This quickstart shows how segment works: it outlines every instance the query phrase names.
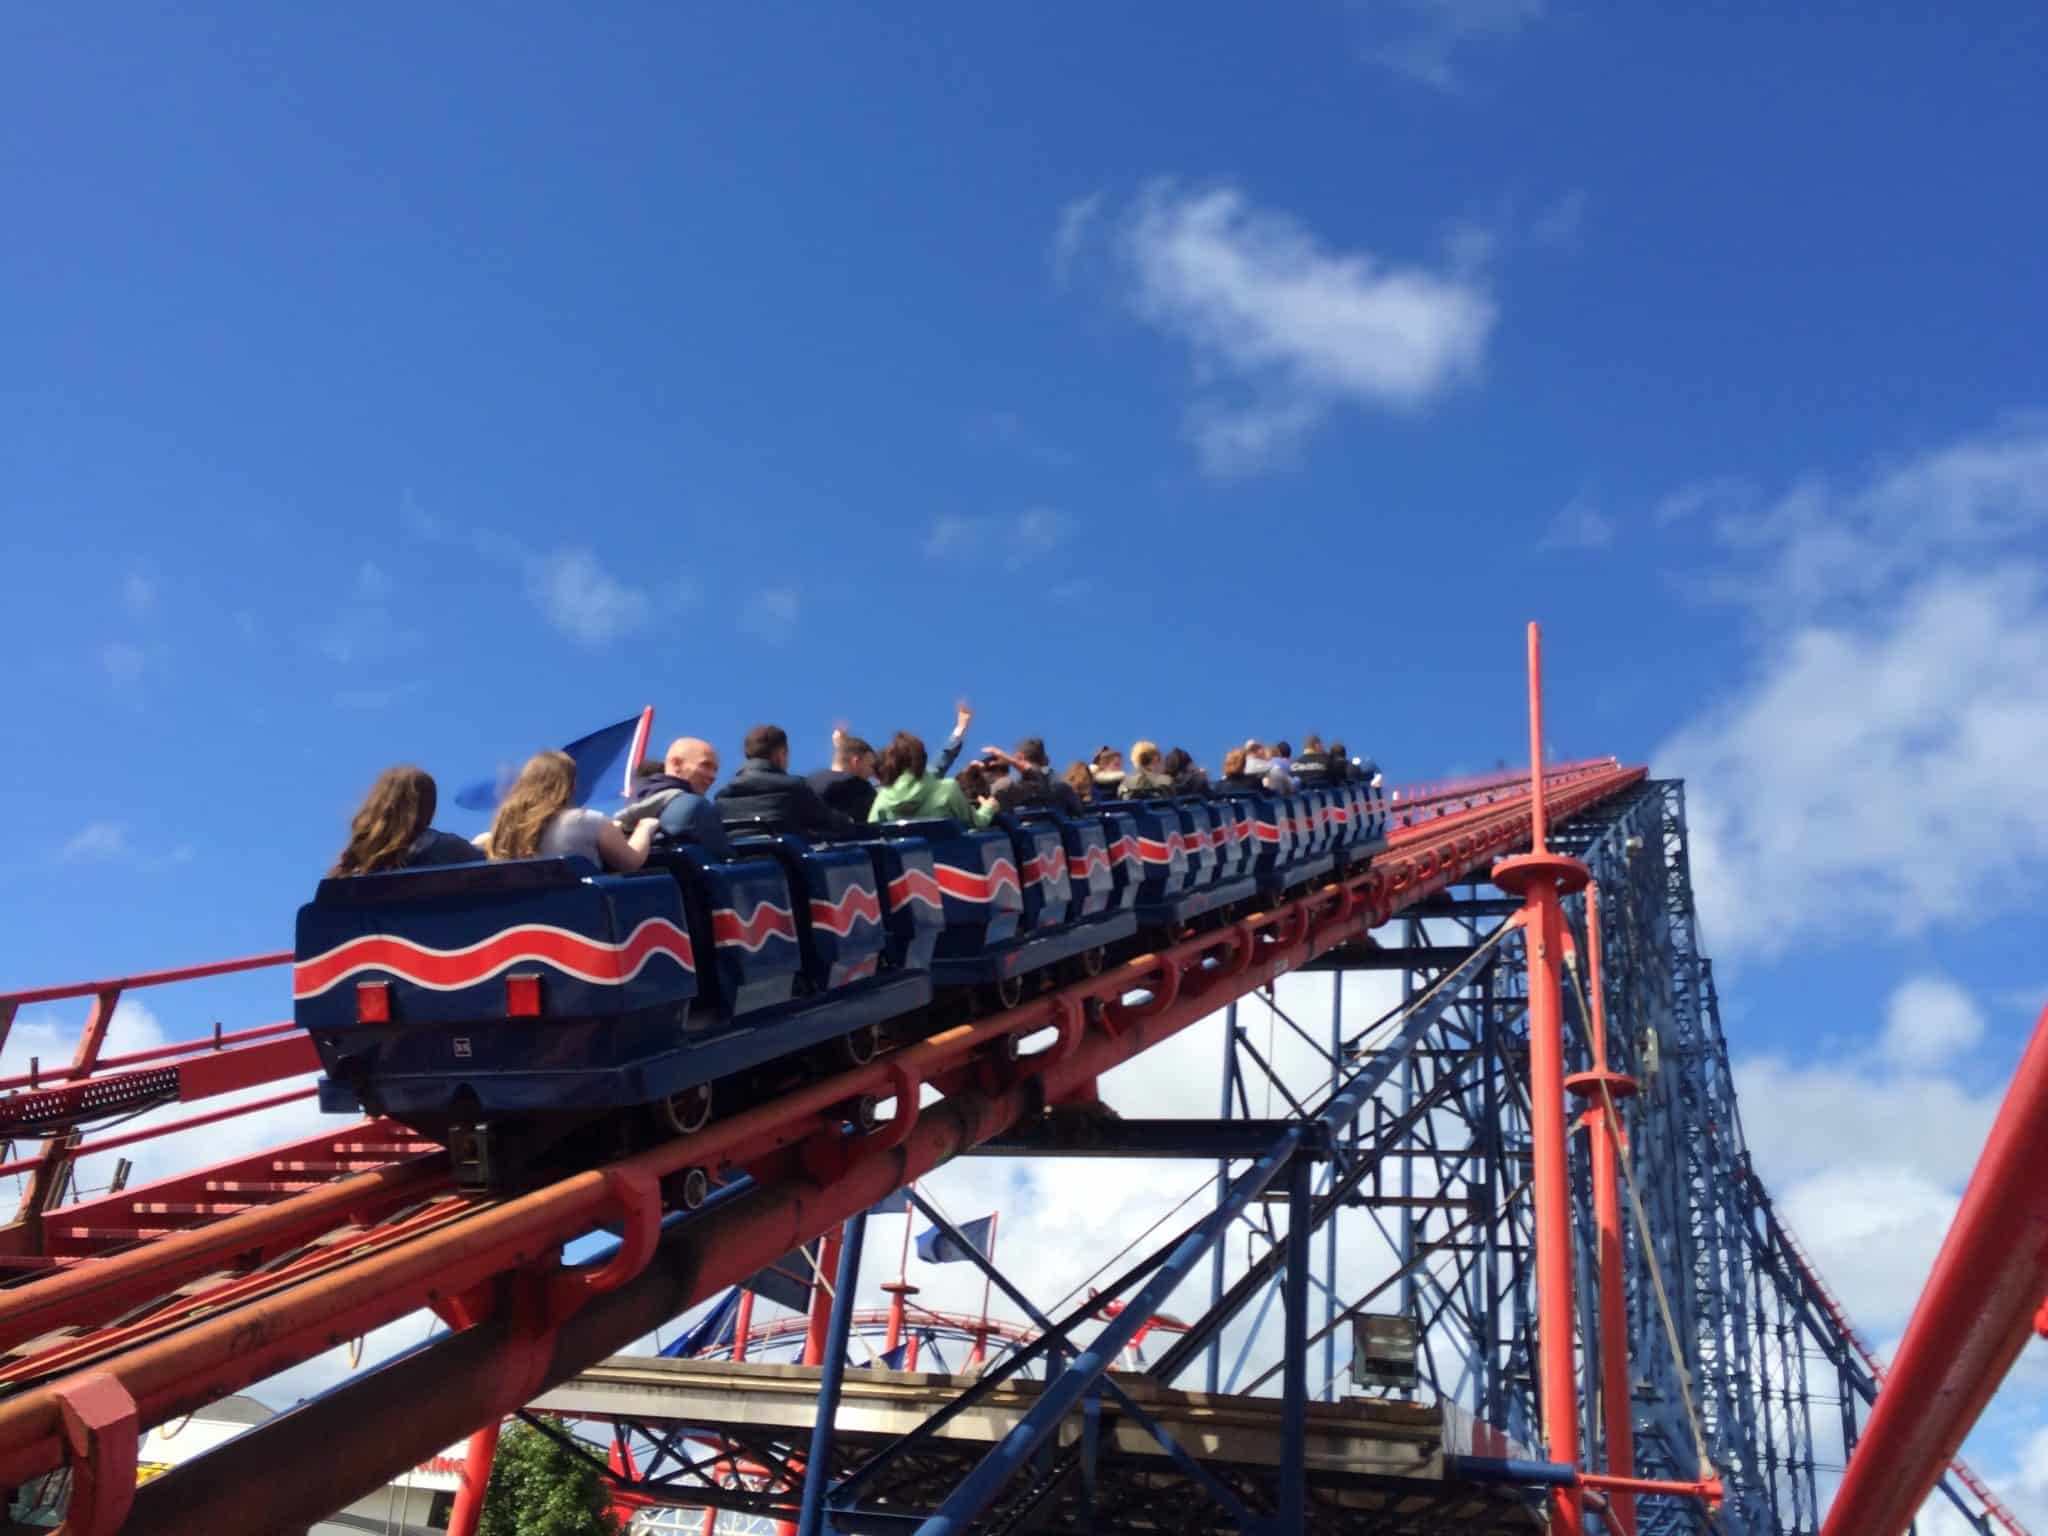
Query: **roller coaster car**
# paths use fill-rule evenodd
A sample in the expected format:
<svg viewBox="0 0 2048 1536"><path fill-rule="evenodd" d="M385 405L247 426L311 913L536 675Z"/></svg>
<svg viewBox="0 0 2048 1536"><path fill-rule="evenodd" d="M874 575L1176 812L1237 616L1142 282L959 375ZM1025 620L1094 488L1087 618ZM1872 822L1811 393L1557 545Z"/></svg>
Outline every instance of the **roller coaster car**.
<svg viewBox="0 0 2048 1536"><path fill-rule="evenodd" d="M881 824L860 840L816 845L765 826L736 826L735 858L715 861L690 847L655 852L638 874L604 874L582 860L546 859L471 864L324 881L298 914L294 1006L325 1067L323 1109L389 1115L450 1146L465 1187L498 1188L550 1147L614 1154L635 1139L697 1131L718 1106L755 1102L802 1078L865 1062L888 1031L914 1038L966 1011L1017 1004L1029 981L1095 974L1135 939L1213 924L1260 889L1276 895L1370 854L1371 805L1340 787L1293 796L1132 802L1074 817L1037 809L973 830L945 820Z"/></svg>
<svg viewBox="0 0 2048 1536"><path fill-rule="evenodd" d="M298 916L295 1009L327 1068L319 1099L328 1111L385 1113L450 1146L465 1186L499 1188L533 1157L622 1107L648 1106L640 1130L674 1134L698 1130L713 1111L712 1085L813 1058L818 1068L857 1064L873 1052L878 1023L925 1006L932 992L926 971L882 968L884 957L913 950L887 932L872 857L860 849L797 850L751 844L730 864L703 860L690 851L658 856L636 875L603 874L582 860L546 859L466 865L325 881Z"/></svg>

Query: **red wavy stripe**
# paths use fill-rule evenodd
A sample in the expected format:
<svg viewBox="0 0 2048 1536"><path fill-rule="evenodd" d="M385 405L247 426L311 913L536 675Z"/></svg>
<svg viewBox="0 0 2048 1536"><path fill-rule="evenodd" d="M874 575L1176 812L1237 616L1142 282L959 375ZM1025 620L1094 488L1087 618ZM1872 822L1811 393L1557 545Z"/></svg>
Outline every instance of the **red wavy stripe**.
<svg viewBox="0 0 2048 1536"><path fill-rule="evenodd" d="M855 885L843 892L837 903L814 898L810 902L810 915L814 924L843 938L847 936L856 920L878 925L881 921L881 909L874 893L865 886Z"/></svg>
<svg viewBox="0 0 2048 1536"><path fill-rule="evenodd" d="M538 961L594 984L620 984L633 978L654 954L666 954L694 972L694 956L688 935L665 918L644 919L626 939L614 945L549 925L528 924L506 929L474 944L453 950L434 950L397 935L381 934L361 936L295 965L294 999L317 997L348 976L364 970L381 970L412 984L435 990L455 990L484 982L513 965Z"/></svg>
<svg viewBox="0 0 2048 1536"><path fill-rule="evenodd" d="M764 900L743 922L734 908L716 909L711 916L714 942L722 947L735 946L755 953L772 937L780 937L795 942L796 932L791 912Z"/></svg>
<svg viewBox="0 0 2048 1536"><path fill-rule="evenodd" d="M1109 852L1104 848L1096 847L1090 849L1085 857L1069 857L1068 868L1070 876L1077 880L1092 878L1093 871L1099 868L1106 873L1110 871L1111 863Z"/></svg>
<svg viewBox="0 0 2048 1536"><path fill-rule="evenodd" d="M944 864L935 864L935 873L939 886L945 894L959 899L977 902L989 902L995 899L996 893L1005 887L1021 895L1021 886L1016 868L1009 860L998 858L986 875Z"/></svg>
<svg viewBox="0 0 2048 1536"><path fill-rule="evenodd" d="M1260 841L1277 844L1280 840L1280 828L1278 824L1262 821L1256 824L1256 835Z"/></svg>
<svg viewBox="0 0 2048 1536"><path fill-rule="evenodd" d="M1139 856L1147 863L1169 863L1173 852L1178 851L1184 854L1188 851L1188 845L1178 833L1172 833L1164 842L1142 838L1138 840Z"/></svg>
<svg viewBox="0 0 2048 1536"><path fill-rule="evenodd" d="M910 869L890 882L888 889L889 900L892 908L915 901L936 908L942 905L942 889L933 875L921 869Z"/></svg>

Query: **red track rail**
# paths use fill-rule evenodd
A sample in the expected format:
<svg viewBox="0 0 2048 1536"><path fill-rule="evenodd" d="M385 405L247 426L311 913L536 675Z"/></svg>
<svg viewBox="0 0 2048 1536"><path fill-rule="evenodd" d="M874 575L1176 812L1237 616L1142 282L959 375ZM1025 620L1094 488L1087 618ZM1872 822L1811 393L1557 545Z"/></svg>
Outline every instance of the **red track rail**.
<svg viewBox="0 0 2048 1536"><path fill-rule="evenodd" d="M1504 786L1457 791L1471 806L1435 816L1418 803L1367 872L1010 1011L950 1031L636 1157L503 1201L463 1206L449 1199L438 1158L391 1161L411 1149L386 1127L357 1127L314 1157L272 1157L272 1175L348 1173L347 1136L360 1137L362 1172L0 1292L0 1340L7 1381L31 1384L0 1404L0 1482L18 1483L73 1460L85 1511L112 1531L134 1501L142 1529L195 1530L305 1525L784 1253L1039 1108L1088 1100L1099 1075L1320 953L1359 936L1528 840L1527 795ZM169 1474L141 1493L66 1448L176 1417L426 1305L459 1331L237 1442L247 1476L209 1456L207 1477ZM658 1242L663 1181L693 1165L754 1175L755 1192ZM1561 819L1635 785L1644 775L1607 761L1549 773L1552 813ZM563 1269L560 1245L608 1221L624 1224L621 1250L599 1269ZM837 1106L863 1093L896 1101L897 1119L870 1136L846 1143ZM1017 1060L1011 1043L1051 1028L1055 1044ZM945 1096L920 1110L921 1084Z"/></svg>

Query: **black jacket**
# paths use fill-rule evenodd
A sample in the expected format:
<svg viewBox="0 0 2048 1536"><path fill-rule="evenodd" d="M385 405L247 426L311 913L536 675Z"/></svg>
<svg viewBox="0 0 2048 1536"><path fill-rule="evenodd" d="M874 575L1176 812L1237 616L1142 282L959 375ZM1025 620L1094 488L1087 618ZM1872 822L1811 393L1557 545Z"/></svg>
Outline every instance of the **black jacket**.
<svg viewBox="0 0 2048 1536"><path fill-rule="evenodd" d="M748 759L738 773L715 794L719 814L727 823L760 818L774 822L782 830L814 837L841 837L855 834L860 828L851 818L831 808L804 779L778 769L765 760Z"/></svg>
<svg viewBox="0 0 2048 1536"><path fill-rule="evenodd" d="M1068 815L1079 815L1081 808L1079 798L1064 780L1053 780L1045 770L1034 769L1001 778L991 792L1001 810L1008 812L1050 806Z"/></svg>
<svg viewBox="0 0 2048 1536"><path fill-rule="evenodd" d="M807 782L827 806L858 823L865 823L878 790L870 780L847 771L828 768L808 775Z"/></svg>

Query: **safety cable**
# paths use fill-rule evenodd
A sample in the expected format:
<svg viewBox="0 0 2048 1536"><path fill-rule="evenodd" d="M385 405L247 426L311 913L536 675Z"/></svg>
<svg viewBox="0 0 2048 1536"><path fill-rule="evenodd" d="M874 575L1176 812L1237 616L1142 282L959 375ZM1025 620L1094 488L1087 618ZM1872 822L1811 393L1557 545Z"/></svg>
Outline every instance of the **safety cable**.
<svg viewBox="0 0 2048 1536"><path fill-rule="evenodd" d="M1712 1466L1694 1398L1693 1385L1682 1350L1642 1200L1628 1158L1619 1155L1619 1150L1625 1143L1623 1130L1605 1079L1599 1081L1604 1116L1616 1148L1615 1162L1621 1167L1628 1190L1640 1246L1649 1269L1659 1313L1679 1379L1683 1403L1702 1473ZM1592 1015L1574 958L1565 968L1580 1006L1576 1021L1579 1038L1591 1054L1592 1047L1586 1022Z"/></svg>

